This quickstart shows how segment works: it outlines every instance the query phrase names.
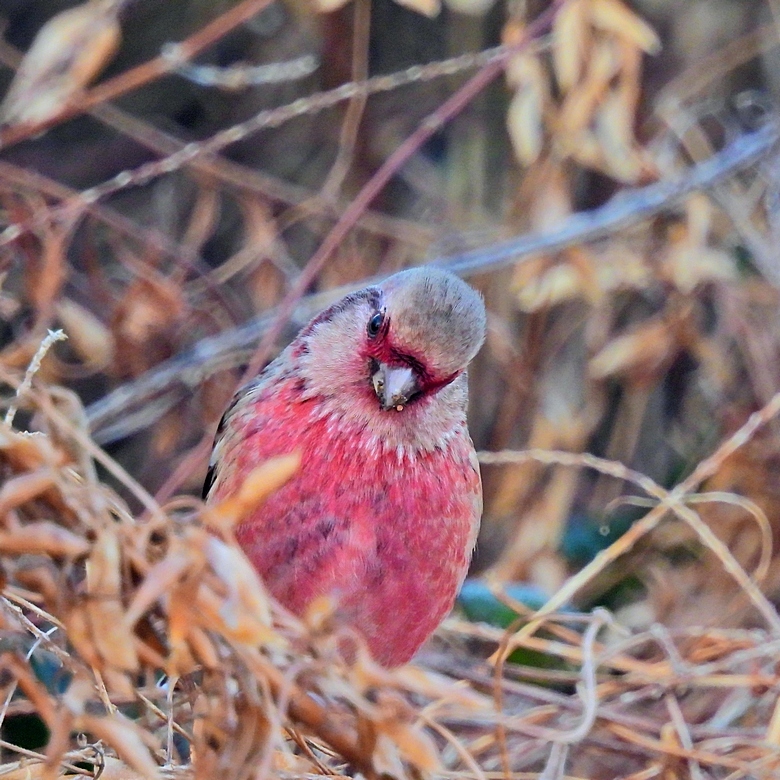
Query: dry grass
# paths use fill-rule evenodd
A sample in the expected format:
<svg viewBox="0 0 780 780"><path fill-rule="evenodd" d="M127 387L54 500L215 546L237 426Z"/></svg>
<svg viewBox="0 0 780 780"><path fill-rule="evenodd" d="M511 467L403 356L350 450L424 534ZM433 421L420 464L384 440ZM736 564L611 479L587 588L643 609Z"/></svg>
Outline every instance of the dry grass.
<svg viewBox="0 0 780 780"><path fill-rule="evenodd" d="M597 469L613 477L633 481L661 503L568 584L520 629L507 632L451 619L420 666L387 672L370 661L356 638L330 626L328 604L315 604L302 622L275 606L231 537L230 528L239 517L295 471L295 459L278 459L254 473L239 496L209 510L183 497L160 509L149 497L149 513L135 518L119 496L99 481L91 465L94 455L76 399L67 392L39 390L27 396L40 414L42 433L28 435L5 424L0 432L3 479L0 502L5 522L0 544L5 581L2 600L3 719L36 712L51 734L43 754L2 743L16 760L0 768L0 777L57 777L70 772L106 778L167 776L240 777L365 773L404 778L451 772L463 777L541 777L521 770L537 766L546 754L548 777L605 777L619 766L625 777L652 778L674 770L700 776L773 777L779 771L776 658L780 642L780 619L754 583L766 575L768 555L752 580L687 504L688 493L780 410L780 395L671 494L615 463L563 453L510 453L491 460L528 460ZM767 622L768 629L668 628L658 623L644 631L628 632L600 607L588 615L555 612L611 562L621 558L670 511L679 514L709 546ZM526 648L559 660L557 671L536 670L535 683L523 682L528 670L504 662L509 651Z"/></svg>
<svg viewBox="0 0 780 780"><path fill-rule="evenodd" d="M469 17L450 12L431 22L435 1L306 4L243 0L223 11L193 2L165 5L101 0L56 17L54 2L8 16L0 58L17 76L0 107L0 371L6 415L0 426L0 778L95 777L298 778L311 775L608 780L776 778L780 773L778 686L780 496L777 491L780 330L775 89L778 5L771 1L624 4L618 0L512 4ZM434 259L459 270L484 293L490 317L488 342L472 371L471 428L482 457L486 508L474 570L519 618L506 630L452 616L412 667L383 671L330 619L331 605L319 602L302 621L270 601L230 535L234 522L292 473L295 461L275 460L251 476L240 495L208 511L195 499L216 421L241 376L254 373L292 332L328 301L372 278ZM506 584L533 583L549 600L536 612L511 600ZM59 327L69 340L45 345L48 331ZM42 723L46 734L31 748L31 734Z"/></svg>

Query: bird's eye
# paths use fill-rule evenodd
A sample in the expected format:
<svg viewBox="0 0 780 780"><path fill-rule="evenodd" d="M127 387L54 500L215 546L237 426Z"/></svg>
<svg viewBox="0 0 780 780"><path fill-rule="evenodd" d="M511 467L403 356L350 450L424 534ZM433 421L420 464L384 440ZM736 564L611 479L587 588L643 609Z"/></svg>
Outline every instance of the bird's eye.
<svg viewBox="0 0 780 780"><path fill-rule="evenodd" d="M369 321L367 327L367 331L369 338L375 338L380 332L385 316L384 311L379 311L374 314Z"/></svg>

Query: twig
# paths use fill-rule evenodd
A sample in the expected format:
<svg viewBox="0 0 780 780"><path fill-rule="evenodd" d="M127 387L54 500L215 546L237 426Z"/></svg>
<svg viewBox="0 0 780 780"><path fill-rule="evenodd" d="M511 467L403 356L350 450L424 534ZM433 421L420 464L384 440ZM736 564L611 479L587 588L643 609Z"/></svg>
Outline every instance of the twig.
<svg viewBox="0 0 780 780"><path fill-rule="evenodd" d="M337 198L352 161L358 132L369 94L364 92L354 95L347 107L341 130L337 155L321 188L321 196L331 201ZM371 7L370 0L357 0L354 5L352 43L352 82L366 81L369 65L369 47L371 16Z"/></svg>
<svg viewBox="0 0 780 780"><path fill-rule="evenodd" d="M203 142L183 143L135 118L123 114L113 106L102 104L90 108L89 113L127 133L131 127L137 128L133 138L165 155L160 159L145 163L134 169L121 171L106 181L85 190L69 204L56 207L52 211L83 208L127 188L144 185L156 178L187 166L217 169L218 176L243 189L261 187L277 199L294 202L302 200L296 193L303 190L293 185L276 181L264 174L215 157L217 153L263 129L278 127L296 117L325 110L341 102L363 96L396 89L401 86L422 80L446 76L463 68L478 65L489 66L506 58L511 51L509 47L501 46L489 50L423 66L416 65L394 74L378 76L364 82L350 82L332 90L300 98L287 105L261 111L252 118L218 132ZM0 233L0 247L50 218L49 210L43 209L34 220L24 224L11 224ZM137 131L142 124L145 129L139 138ZM232 173L235 169L246 171L246 175ZM380 219L379 215L373 215L375 221Z"/></svg>
<svg viewBox="0 0 780 780"><path fill-rule="evenodd" d="M187 59L182 57L182 53L178 44L167 44L161 52L162 56L170 60L172 72L200 86L217 87L232 91L252 86L283 83L300 79L312 74L318 66L316 58L308 53L288 61L256 65L242 63L226 66L204 65L190 63Z"/></svg>
<svg viewBox="0 0 780 780"><path fill-rule="evenodd" d="M596 240L637 223L673 206L678 201L696 191L705 190L765 157L777 144L780 134L777 125L770 123L757 131L741 136L712 157L697 164L675 179L659 182L645 187L623 191L599 208L574 214L555 230L512 238L485 248L439 259L435 263L463 276L499 268L516 262L518 257L558 251L572 245Z"/></svg>
<svg viewBox="0 0 780 780"><path fill-rule="evenodd" d="M423 65L415 65L399 72L374 77L365 81L353 81L333 89L300 98L287 105L261 111L249 120L221 131L207 141L187 144L108 103L102 103L88 110L91 115L163 156L160 160L145 164L134 170L122 171L104 183L81 193L82 205L92 206L100 199L125 188L146 182L185 165L211 174L232 187L261 194L293 205L305 203L308 210L330 215L345 207L312 196L302 187L276 179L266 174L217 156L221 149L264 128L277 127L298 116L320 112L346 101L396 89L402 86L456 74L464 70L486 65L504 56L508 49L507 45ZM430 231L412 222L369 212L361 216L360 223L368 230L421 244ZM39 223L49 218L48 210L44 209L29 223L9 225L0 235L0 246L35 228ZM17 51L4 41L0 41L0 52L7 63L14 67L22 59ZM69 205L52 209L73 207Z"/></svg>
<svg viewBox="0 0 780 780"><path fill-rule="evenodd" d="M198 278L202 279L203 286L223 308L229 315L231 310L224 292L207 271L201 257L189 247L175 241L161 231L149 226L143 226L108 206L96 203L87 206L86 210L89 215L121 234L138 242L157 253L161 254L188 268ZM78 192L33 170L19 167L10 163L0 160L0 182L4 185L12 184L14 191L22 188L36 191L50 198L55 198L61 201L78 199ZM35 217L28 222L16 226L32 230L43 215L51 215L58 207L36 210ZM0 53L5 44L0 40Z"/></svg>
<svg viewBox="0 0 780 780"><path fill-rule="evenodd" d="M32 380L39 369L42 361L54 343L68 339L66 335L63 331L59 329L55 331L49 330L46 337L42 341L27 369L22 383L16 389L15 396L16 400L21 399L30 389L32 385ZM4 423L10 427L12 426L17 412L17 406L15 401L9 406L4 419Z"/></svg>
<svg viewBox="0 0 780 780"><path fill-rule="evenodd" d="M563 775L568 754L568 744L563 744L559 742L553 742L547 762L543 771L539 776L539 780L563 780Z"/></svg>
<svg viewBox="0 0 780 780"><path fill-rule="evenodd" d="M693 751L694 747L689 728L676 697L672 693L667 693L664 698L671 720L675 727L681 745L688 751ZM693 759L689 759L689 767L692 780L704 780L704 776L698 763Z"/></svg>
<svg viewBox="0 0 780 780"><path fill-rule="evenodd" d="M598 711L598 697L596 673L597 667L594 650L597 634L604 625L612 622L612 617L604 608L594 608L590 621L582 639L581 648L581 684L579 693L582 704L582 715L580 723L573 729L565 731L523 723L517 728L535 738L547 740L562 745L572 745L582 742L594 726ZM501 706L498 711L504 711Z"/></svg>
<svg viewBox="0 0 780 780"><path fill-rule="evenodd" d="M726 547L698 517L681 502L705 480L714 474L728 457L750 440L757 430L780 413L780 393L777 393L762 409L755 413L709 457L700 462L694 471L670 492L665 491L647 477L612 462L590 456L534 450L523 453L483 453L482 462L497 462L501 457L506 462L519 462L518 458L533 459L575 466L578 458L585 458L580 463L613 475L624 474L620 478L632 481L644 490L654 486L649 494L659 499L659 505L638 521L619 539L608 548L600 553L576 575L569 579L516 635L494 660L498 672L508 655L518 643L534 634L544 622L545 618L566 604L584 584L648 533L655 528L668 511L673 511L692 527L708 547L715 552L755 605L775 634L780 634L780 618L772 605L756 587Z"/></svg>
<svg viewBox="0 0 780 780"><path fill-rule="evenodd" d="M284 696L289 714L292 719L303 724L337 751L341 755L370 776L374 773L369 758L361 748L359 740L353 729L333 722L328 713L327 708L323 706L313 697L297 686L282 672L265 659L258 651L246 649L241 654L248 666L258 678L266 680L272 692L278 697Z"/></svg>
<svg viewBox="0 0 780 780"><path fill-rule="evenodd" d="M278 179L264 172L212 153L197 156L189 166L194 170L211 176L233 190L255 194L291 205L302 205L305 201L308 212L331 217L346 209L345 200L325 201L303 186ZM159 155L167 156L179 151L185 146L185 142L112 104L104 103L89 110L91 116ZM143 228L113 210L95 203L88 203L86 210L125 234L136 235L153 245L156 250L195 267L202 261L197 253L174 242L161 232ZM361 216L360 227L368 231L421 247L428 246L433 237L432 229L411 220L370 211ZM0 161L0 180L11 179L39 189L61 200L77 201L80 194L35 172ZM421 69L420 80L449 75L466 68L475 67L497 55L503 46L474 54L415 67ZM412 68L396 74L383 75L364 82L352 82L356 96L361 94L364 86L366 94L386 91L410 82L416 71ZM13 233L31 231L44 220L52 218L50 212L71 206L55 206L37 211L34 219L9 226ZM22 59L21 53L6 41L0 38L0 61L15 69ZM343 89L344 84L336 90L313 94L310 113L327 108L319 99ZM287 106L267 111L269 117Z"/></svg>
<svg viewBox="0 0 780 780"><path fill-rule="evenodd" d="M62 430L66 431L68 435L110 474L128 489L138 500L151 517L158 521L165 516L160 506L138 481L134 478L115 460L96 444L87 433L77 426L58 410L46 395L42 395L37 399L41 410L52 422Z"/></svg>
<svg viewBox="0 0 780 780"><path fill-rule="evenodd" d="M766 407L754 415L734 434L728 439L685 480L668 492L648 477L614 462L590 455L533 449L525 451L508 451L497 453L480 453L482 463L520 463L530 460L572 467L585 466L635 484L660 502L657 506L637 522L622 536L565 583L501 651L494 659L499 667L503 659L516 647L516 643L533 635L548 615L564 606L587 582L630 549L642 538L655 529L668 511L674 512L692 528L700 538L721 560L727 570L743 589L775 633L780 635L780 618L774 608L738 563L726 546L690 508L682 504L688 493L692 492L705 479L714 473L726 457L749 440L759 426L757 420L764 424L780 411L780 392Z"/></svg>
<svg viewBox="0 0 780 780"><path fill-rule="evenodd" d="M421 712L420 718L425 725L437 732L451 745L460 758L463 763L472 773L476 780L487 780L487 776L476 760L453 732L423 712Z"/></svg>

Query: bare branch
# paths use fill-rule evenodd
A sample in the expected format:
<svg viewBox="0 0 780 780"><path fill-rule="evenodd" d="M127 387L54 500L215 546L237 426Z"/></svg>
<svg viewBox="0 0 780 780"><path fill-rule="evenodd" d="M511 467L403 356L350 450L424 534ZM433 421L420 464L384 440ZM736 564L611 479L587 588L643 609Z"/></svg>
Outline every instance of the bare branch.
<svg viewBox="0 0 780 780"><path fill-rule="evenodd" d="M773 124L737 139L711 158L693 167L678 178L623 192L599 208L574 214L554 230L520 236L478 250L438 259L435 263L463 276L467 276L520 262L540 253L558 251L566 247L600 239L611 233L628 227L672 207L680 200L693 192L705 189L754 164L769 154L778 142L778 128ZM253 346L277 317L277 310L272 310L235 329L201 341L193 349L162 364L135 380L122 386L89 407L88 416L97 440L105 444L131 434L152 423L177 400L189 394L207 377L219 371L235 368L246 362ZM317 311L350 290L375 280L364 281L358 284L304 297L296 306L290 320L295 325L301 326ZM777 279L770 280L780 285L780 267Z"/></svg>

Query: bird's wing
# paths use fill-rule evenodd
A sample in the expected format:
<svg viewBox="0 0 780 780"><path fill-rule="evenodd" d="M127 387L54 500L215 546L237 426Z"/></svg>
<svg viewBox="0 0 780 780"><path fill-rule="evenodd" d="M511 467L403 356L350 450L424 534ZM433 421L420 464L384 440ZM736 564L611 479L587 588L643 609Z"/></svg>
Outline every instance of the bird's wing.
<svg viewBox="0 0 780 780"><path fill-rule="evenodd" d="M213 447L202 491L202 500L207 500L217 477L217 468L222 442L230 420L237 407L249 398L255 396L264 389L268 382L272 363L256 377L237 391L232 398L221 418L216 430Z"/></svg>

